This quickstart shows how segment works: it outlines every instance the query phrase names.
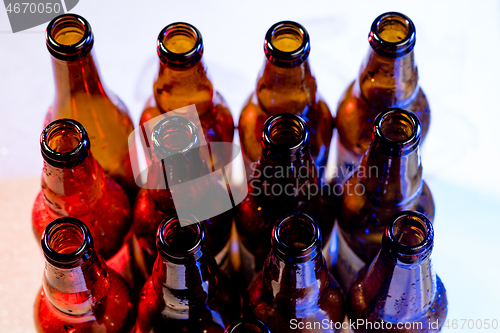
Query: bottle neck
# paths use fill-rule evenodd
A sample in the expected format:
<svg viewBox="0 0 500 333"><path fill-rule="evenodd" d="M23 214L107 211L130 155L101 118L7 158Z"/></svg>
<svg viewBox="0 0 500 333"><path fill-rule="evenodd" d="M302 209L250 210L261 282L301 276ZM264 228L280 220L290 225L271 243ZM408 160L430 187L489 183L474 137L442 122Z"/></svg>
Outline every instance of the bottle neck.
<svg viewBox="0 0 500 333"><path fill-rule="evenodd" d="M317 96L317 86L316 81L311 71L309 63L307 59L299 65L292 67L280 67L273 64L266 58L263 70L258 79L256 91L257 97L260 105L268 114L272 115L285 112L303 116L306 117L309 108L313 107L316 102Z"/></svg>
<svg viewBox="0 0 500 333"><path fill-rule="evenodd" d="M207 75L207 70L201 58L194 66L187 68L174 68L164 64L160 60L160 66L158 76L154 84L154 97L157 105L163 113L186 107L188 105L195 104L199 115L203 114L213 106L213 97L214 93L213 86Z"/></svg>

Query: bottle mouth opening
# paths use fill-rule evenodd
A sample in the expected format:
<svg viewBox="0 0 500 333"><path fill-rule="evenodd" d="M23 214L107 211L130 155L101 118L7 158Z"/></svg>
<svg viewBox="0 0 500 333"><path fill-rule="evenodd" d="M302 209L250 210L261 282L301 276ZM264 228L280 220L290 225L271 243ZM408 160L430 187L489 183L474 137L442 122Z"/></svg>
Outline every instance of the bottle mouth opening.
<svg viewBox="0 0 500 333"><path fill-rule="evenodd" d="M384 242L388 242L391 250L400 261L408 263L415 262L430 255L430 250L433 245L433 241L434 233L432 224L426 216L418 212L412 211L403 211L394 216L388 226L384 238Z"/></svg>
<svg viewBox="0 0 500 333"><path fill-rule="evenodd" d="M309 131L307 125L303 119L297 115L286 113L275 115L267 119L263 127L262 140L263 149L272 149L276 151L282 151L287 155L302 150L309 146Z"/></svg>
<svg viewBox="0 0 500 333"><path fill-rule="evenodd" d="M62 60L76 60L88 54L92 48L93 44L93 34L90 25L87 20L80 16L75 14L64 14L53 19L48 25L46 31L46 43L50 53L55 57Z"/></svg>
<svg viewBox="0 0 500 333"><path fill-rule="evenodd" d="M319 229L316 223L308 215L301 213L295 213L281 220L274 226L272 242L274 248L281 259L288 262L303 262L313 259L319 252L321 248L321 237Z"/></svg>
<svg viewBox="0 0 500 333"><path fill-rule="evenodd" d="M163 159L177 154L182 154L199 145L198 132L198 128L190 121L186 118L179 116L171 117L164 118L153 128L152 135L153 151L159 154Z"/></svg>
<svg viewBox="0 0 500 333"><path fill-rule="evenodd" d="M373 139L378 149L383 153L391 156L395 156L399 157L404 156L414 151L418 146L420 142L421 130L421 126L417 116L412 112L407 110L396 108L391 108L379 114L376 118L374 122Z"/></svg>
<svg viewBox="0 0 500 333"><path fill-rule="evenodd" d="M280 67L293 67L299 65L308 58L310 51L310 41L308 32L303 26L298 23L291 21L282 21L273 25L266 34L264 44L265 55L270 62Z"/></svg>
<svg viewBox="0 0 500 333"><path fill-rule="evenodd" d="M201 248L205 238L205 233L203 225L194 217L187 219L180 219L175 215L164 220L159 227L157 235L157 247L164 257L170 261L175 262L183 262L190 257L199 258L201 255Z"/></svg>
<svg viewBox="0 0 500 333"><path fill-rule="evenodd" d="M75 218L69 217L64 217L55 220L46 227L42 237L41 243L44 254L48 261L53 264L73 267L81 264L90 257L93 241L88 227L81 221Z"/></svg>
<svg viewBox="0 0 500 333"><path fill-rule="evenodd" d="M235 324L234 324L227 328L226 333L270 333L270 332L267 326L261 321L257 319L244 319L239 322Z"/></svg>
<svg viewBox="0 0 500 333"><path fill-rule="evenodd" d="M40 139L41 151L44 158L48 163L57 167L70 166L74 166L82 162L88 156L90 148L90 144L87 133L83 125L75 120L69 119L59 119L50 123L43 131Z"/></svg>
<svg viewBox="0 0 500 333"><path fill-rule="evenodd" d="M190 24L181 22L177 22L169 25L160 32L157 42L157 51L161 61L166 65L176 68L188 68L193 66L201 59L203 52L203 43L201 34L197 28Z"/></svg>
<svg viewBox="0 0 500 333"><path fill-rule="evenodd" d="M407 54L413 50L416 39L416 30L414 25L410 18L403 14L396 12L389 12L383 14L376 18L372 25L369 35L369 40L370 44L377 53L387 57L396 58Z"/></svg>

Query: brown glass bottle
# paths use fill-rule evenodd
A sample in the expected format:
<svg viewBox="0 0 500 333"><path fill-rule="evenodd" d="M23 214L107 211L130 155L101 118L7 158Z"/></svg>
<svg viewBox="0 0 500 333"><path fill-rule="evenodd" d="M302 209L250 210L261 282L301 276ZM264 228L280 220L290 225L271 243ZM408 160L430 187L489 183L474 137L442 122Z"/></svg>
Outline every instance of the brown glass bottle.
<svg viewBox="0 0 500 333"><path fill-rule="evenodd" d="M105 87L100 77L93 49L94 36L89 24L83 17L73 14L65 14L57 17L48 24L46 35L46 45L52 56L52 63L56 88L56 92L54 101L46 116L45 126L56 119L67 118L76 119L86 127L92 144L92 153L107 174L115 180L124 188L132 200L138 188L133 175L133 169L137 164L137 156L135 144L133 139L129 142L129 135L134 131L134 126L127 109L121 100Z"/></svg>
<svg viewBox="0 0 500 333"><path fill-rule="evenodd" d="M361 66L357 79L351 83L341 98L337 109L336 124L338 133L337 140L338 151L336 177L339 182L345 179L349 171L358 166L362 156L369 147L373 122L377 115L388 108L395 107L408 109L415 113L421 122L421 141L426 137L430 122L430 111L427 99L422 89L418 83L418 72L414 57L414 48L416 40L416 31L413 22L405 15L395 12L388 12L377 17L373 23L368 38L370 48L366 57Z"/></svg>
<svg viewBox="0 0 500 333"><path fill-rule="evenodd" d="M153 88L153 96L149 99L141 116L140 123L146 137L149 137L153 128L162 117L171 116L183 116L194 122L200 131L200 138L204 136L206 142L232 142L234 134L234 122L231 114L223 98L219 93L214 91L213 85L207 74L207 70L202 58L204 47L201 32L189 23L176 22L167 26L160 32L157 42L157 51L160 61L159 72ZM231 161L232 151L224 149L225 145L212 148L212 161L215 166L223 166ZM192 104L196 106L197 114L194 116L184 108ZM149 143L144 140L143 145L147 153L150 148ZM146 159L150 158L146 152Z"/></svg>
<svg viewBox="0 0 500 333"><path fill-rule="evenodd" d="M86 225L77 219L69 217L56 219L45 228L41 243L45 258L45 269L43 279L43 285L35 300L34 315L35 325L37 332L57 333L78 332L121 332L125 333L132 332L135 318L135 310L125 281L114 271L108 268L102 257L94 247L92 235Z"/></svg>
<svg viewBox="0 0 500 333"><path fill-rule="evenodd" d="M310 148L312 156L319 170L321 179L324 174L334 127L333 118L327 105L318 94L316 80L311 71L308 58L310 51L310 42L309 35L304 27L296 22L288 21L282 21L273 25L266 34L264 42L264 50L266 58L263 69L257 80L257 86L255 92L249 98L240 115L238 127L247 178L251 177L253 173L251 164L257 161L261 154L261 130L264 123L270 116L285 112L294 114L303 118L311 131L310 139L311 143Z"/></svg>
<svg viewBox="0 0 500 333"><path fill-rule="evenodd" d="M144 332L158 332L223 333L225 328L232 322L239 318L241 309L239 293L237 289L225 275L220 272L214 259L207 248L204 227L193 217L189 220L170 217L161 223L157 235L158 255L152 275L147 281L142 290L138 308L138 315L136 323L137 333Z"/></svg>
<svg viewBox="0 0 500 333"><path fill-rule="evenodd" d="M240 241L241 269L244 279L249 283L255 274L261 269L265 259L271 249L270 235L273 227L277 220L297 211L307 213L313 217L328 240L334 223L332 212L324 191L328 189L320 185L318 172L309 152L310 133L305 121L299 116L289 113L284 113L272 116L265 122L261 133L262 155L255 166L255 171L248 183L248 193L245 199L237 206L235 219Z"/></svg>
<svg viewBox="0 0 500 333"><path fill-rule="evenodd" d="M356 273L367 263L371 262L380 249L383 234L389 220L396 213L405 210L411 210L422 212L432 221L434 216L434 203L431 192L422 177L422 168L419 147L421 136L421 128L420 123L416 115L409 111L395 108L387 110L377 116L373 124L372 141L359 166L344 184L341 192L339 211L337 216L339 228L337 243L332 237L332 244L338 248L338 255L335 266L340 281L344 288L348 288Z"/></svg>
<svg viewBox="0 0 500 333"><path fill-rule="evenodd" d="M242 319L228 327L224 333L271 333L268 327L261 321L257 319L242 318Z"/></svg>
<svg viewBox="0 0 500 333"><path fill-rule="evenodd" d="M263 269L253 281L248 290L243 303L243 315L254 317L265 322L271 331L283 333L299 331L312 332L341 332L334 327L340 325L344 319L343 294L335 279L329 272L324 258L321 252L322 247L320 230L314 220L302 213L295 213L277 222L272 232L272 250L265 262Z"/></svg>
<svg viewBox="0 0 500 333"><path fill-rule="evenodd" d="M210 250L217 258L224 269L228 269L229 255L229 241L233 217L232 206L227 191L223 184L224 178L220 183L215 181L207 162L209 156L207 146L200 146L199 130L190 120L179 116L162 118L154 128L151 134L152 163L148 171L147 189L141 189L137 197L133 212L133 224L132 229L136 238L143 257L141 261L145 263L144 272L146 276L150 274L157 256L155 235L162 220L169 216L186 214L194 215L202 219L208 235L207 239Z"/></svg>
<svg viewBox="0 0 500 333"><path fill-rule="evenodd" d="M385 231L382 242L382 248L370 266L361 271L346 298L349 319L362 325L356 325L355 332L360 333L380 332L407 333L417 332L422 333L439 332L444 324L447 313L447 298L444 286L439 277L435 274L430 257L434 242L434 233L432 225L428 218L421 213L410 211L404 211L392 217Z"/></svg>

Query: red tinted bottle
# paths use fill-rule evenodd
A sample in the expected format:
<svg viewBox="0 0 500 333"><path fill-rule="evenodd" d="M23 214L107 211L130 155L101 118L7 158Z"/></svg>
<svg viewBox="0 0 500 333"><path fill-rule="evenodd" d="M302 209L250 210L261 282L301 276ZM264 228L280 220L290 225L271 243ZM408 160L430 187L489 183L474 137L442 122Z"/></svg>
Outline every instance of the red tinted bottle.
<svg viewBox="0 0 500 333"><path fill-rule="evenodd" d="M344 180L350 170L359 165L362 156L366 151L370 143L373 121L380 112L393 107L408 109L415 113L421 122L421 141L426 137L430 122L430 108L426 97L418 82L418 70L415 62L414 49L416 41L416 29L411 19L401 13L389 12L378 16L373 23L368 38L370 47L367 55L361 66L357 79L351 83L341 98L337 109L336 120L338 134L337 141L338 150L337 161L337 180Z"/></svg>
<svg viewBox="0 0 500 333"><path fill-rule="evenodd" d="M310 135L306 122L298 116L288 113L271 116L265 123L261 133L262 155L255 166L255 172L248 182L248 193L245 199L237 206L235 219L240 241L241 269L245 280L249 283L255 274L261 269L265 259L271 249L271 242L270 237L272 229L277 220L297 211L305 212L313 217L318 223L323 234L329 238L334 221L326 195L327 188L323 188L320 184L318 171L309 151Z"/></svg>
<svg viewBox="0 0 500 333"><path fill-rule="evenodd" d="M271 333L271 332L265 323L257 319L243 318L242 319L228 327L224 333Z"/></svg>
<svg viewBox="0 0 500 333"><path fill-rule="evenodd" d="M392 218L387 227L382 240L382 248L372 263L359 274L346 298L349 319L363 324L357 326L356 332L387 332L396 333L403 332L407 333L416 332L439 332L445 322L447 311L447 298L444 286L439 277L435 274L430 257L434 242L434 234L432 224L426 216L420 213L412 211L403 211ZM398 328L398 322L403 328Z"/></svg>
<svg viewBox="0 0 500 333"><path fill-rule="evenodd" d="M432 222L435 210L433 198L429 188L422 178L422 167L419 149L419 145L421 137L421 126L416 114L403 109L388 109L376 117L373 125L372 140L369 148L363 157L360 165L343 185L337 219L339 227L338 234L338 242L332 242L338 251L335 267L342 286L348 288L357 272L367 263L371 262L381 247L382 237L388 222L393 215L404 210L413 210L424 213Z"/></svg>
<svg viewBox="0 0 500 333"><path fill-rule="evenodd" d="M297 331L318 332L341 332L334 327L341 324L344 319L343 294L335 279L329 272L324 258L321 252L321 233L316 223L307 215L300 213L295 213L277 222L272 232L272 250L266 260L262 271L255 278L249 288L244 300L243 312L245 316L254 317L265 322L272 332L293 332Z"/></svg>
<svg viewBox="0 0 500 333"><path fill-rule="evenodd" d="M143 287L138 307L137 332L179 332L202 333L224 332L225 328L240 317L241 306L239 293L237 289L225 275L220 272L214 259L207 248L204 227L194 217L188 220L171 217L162 222L157 234L158 256L151 276Z"/></svg>
<svg viewBox="0 0 500 333"><path fill-rule="evenodd" d="M141 189L137 197L133 213L133 229L138 245L141 250L144 264L145 275L149 276L157 256L155 235L162 220L171 215L191 214L203 218L203 223L206 228L208 245L210 249L224 268L228 268L229 260L229 241L233 219L232 206L227 191L223 184L224 178L220 182L216 182L207 162L210 156L207 146L200 146L199 132L197 127L189 120L183 117L176 116L163 118L154 128L151 135L152 149L152 163L148 171L147 189Z"/></svg>
<svg viewBox="0 0 500 333"><path fill-rule="evenodd" d="M34 315L35 325L37 332L57 333L78 332L132 332L135 318L135 312L126 282L114 271L108 268L104 260L95 249L90 231L84 223L75 218L65 217L56 220L48 225L42 237L41 243L45 258L45 269L43 279L43 285L35 301Z"/></svg>
<svg viewBox="0 0 500 333"><path fill-rule="evenodd" d="M106 87L101 79L93 49L94 35L89 23L83 17L73 14L65 14L57 17L48 24L46 34L46 44L51 55L56 89L55 99L46 116L45 126L56 119L67 118L76 119L86 127L92 144L92 154L103 168L105 172L120 184L132 199L138 190L133 173L133 169L137 164L137 154L134 141L129 142L129 136L135 128L124 103Z"/></svg>
<svg viewBox="0 0 500 333"><path fill-rule="evenodd" d="M294 114L303 118L311 131L310 138L310 147L312 157L319 169L321 176L324 172L329 153L330 144L333 133L334 123L333 118L328 107L318 93L316 79L312 73L308 59L310 51L310 41L309 34L303 26L295 22L289 21L283 21L275 24L267 31L264 42L264 50L266 58L263 69L258 77L256 90L252 94L241 112L238 125L241 146L244 159L247 178L253 174L252 163L256 162L262 154L261 141L261 130L264 123L270 116L285 112Z"/></svg>

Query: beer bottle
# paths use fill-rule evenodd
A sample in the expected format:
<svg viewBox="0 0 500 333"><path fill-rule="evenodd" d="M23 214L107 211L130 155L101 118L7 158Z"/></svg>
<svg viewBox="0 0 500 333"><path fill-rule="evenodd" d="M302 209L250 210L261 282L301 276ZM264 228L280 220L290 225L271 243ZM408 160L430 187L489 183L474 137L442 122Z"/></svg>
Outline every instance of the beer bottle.
<svg viewBox="0 0 500 333"><path fill-rule="evenodd" d="M94 246L92 235L86 225L78 219L70 217L65 217L54 220L46 227L41 240L41 244L45 259L45 269L43 277L43 285L36 298L34 310L35 325L37 332L57 333L78 332L131 332L134 325L135 311L128 288L124 280L113 270L109 268Z"/></svg>
<svg viewBox="0 0 500 333"><path fill-rule="evenodd" d="M270 116L285 112L294 114L303 118L311 131L311 154L320 172L320 179L323 179L327 162L334 124L333 118L327 105L318 93L316 80L311 71L308 59L310 51L310 41L308 32L302 25L291 21L283 21L275 24L267 31L264 42L264 51L266 58L262 73L258 76L256 90L252 93L241 112L238 126L241 146L246 170L246 174L248 178L253 174L252 163L256 162L261 154L261 129L264 123Z"/></svg>
<svg viewBox="0 0 500 333"><path fill-rule="evenodd" d="M257 319L243 318L242 319L230 326L226 329L225 333L271 333L268 327L261 321Z"/></svg>
<svg viewBox="0 0 500 333"><path fill-rule="evenodd" d="M189 219L181 219L173 216L164 220L158 229L157 238L158 254L151 277L147 281L142 290L138 307L138 315L136 323L137 333L146 332L150 333L157 332L223 333L228 325L239 318L241 309L239 293L237 289L225 275L220 272L215 261L207 247L204 226L193 217Z"/></svg>
<svg viewBox="0 0 500 333"><path fill-rule="evenodd" d="M262 271L256 277L250 286L244 299L243 312L244 316L252 316L266 323L271 331L283 333L299 331L308 332L340 332L339 328L344 319L343 294L335 279L329 272L324 258L321 252L321 235L320 230L312 218L302 213L294 213L277 222L272 232L272 250L266 260Z"/></svg>
<svg viewBox="0 0 500 333"><path fill-rule="evenodd" d="M153 94L147 102L140 120L140 124L146 136L149 136L153 128L164 116L182 116L192 121L200 131L200 137L204 137L207 142L232 142L234 134L234 121L226 103L221 95L215 91L212 83L207 74L207 69L202 58L204 47L201 32L189 23L176 22L167 26L160 32L157 42L157 52L160 60L159 72L153 87ZM231 161L232 151L225 150L223 144L212 148L212 161L206 161L216 166L222 166L227 164ZM185 107L194 104L196 108L196 114L189 113ZM149 151L151 147L147 141L143 141L144 150ZM147 153L146 158L151 159Z"/></svg>
<svg viewBox="0 0 500 333"><path fill-rule="evenodd" d="M343 287L348 288L355 274L367 263L371 262L380 249L383 234L389 220L396 213L405 210L413 210L424 213L432 222L434 215L434 203L431 192L422 177L422 167L419 149L419 145L421 138L421 126L419 120L415 114L407 110L394 108L379 114L373 123L372 141L359 166L344 183L339 199L340 203L338 214L338 243L332 238L333 247L338 248L338 255L335 266L338 276Z"/></svg>
<svg viewBox="0 0 500 333"><path fill-rule="evenodd" d="M81 16L74 14L65 14L57 17L48 24L46 35L46 45L52 57L52 63L56 88L54 101L46 116L45 126L56 119L69 118L77 120L85 126L92 142L92 153L107 174L115 180L125 189L132 201L138 189L133 174L133 169L137 164L137 154L133 137L129 148L129 136L135 128L124 103L106 87L100 77L93 49L94 37L90 24Z"/></svg>
<svg viewBox="0 0 500 333"><path fill-rule="evenodd" d="M367 56L361 66L357 79L351 83L341 98L337 109L336 120L338 134L337 143L338 148L336 178L339 183L346 178L347 174L359 165L362 156L368 149L373 122L377 115L388 108L395 107L412 110L417 116L421 123L421 140L425 138L429 127L430 119L430 111L427 99L422 89L418 83L418 72L414 57L414 48L416 40L416 32L415 27L411 19L401 13L389 12L383 14L376 18L372 25L368 38L370 46Z"/></svg>
<svg viewBox="0 0 500 333"><path fill-rule="evenodd" d="M255 172L248 182L248 193L245 199L237 206L235 220L240 242L241 271L247 284L261 268L271 248L270 234L276 221L296 211L304 212L312 216L318 224L327 241L330 236L334 221L325 190L330 188L320 186L318 171L309 151L310 133L306 122L299 116L289 113L282 113L270 117L265 123L262 130L262 154L255 166Z"/></svg>
<svg viewBox="0 0 500 333"><path fill-rule="evenodd" d="M357 323L355 332L360 333L378 332L405 333L417 332L422 333L439 332L444 324L447 314L447 299L445 287L433 269L430 257L434 242L434 233L432 224L426 216L420 213L412 211L403 211L391 218L383 236L381 249L371 264L364 269L357 277L346 298L348 315L349 319Z"/></svg>
<svg viewBox="0 0 500 333"><path fill-rule="evenodd" d="M207 161L211 157L206 146L200 146L199 129L189 120L180 116L174 116L161 119L154 128L151 134L152 163L148 171L147 188L139 191L133 212L133 229L142 258L138 266L143 266L145 276L150 276L157 255L155 234L162 220L171 215L191 214L196 216L202 220L208 235L207 240L210 251L214 254L225 271L229 268L229 241L233 217L232 206L224 183L226 179L216 182Z"/></svg>
<svg viewBox="0 0 500 333"><path fill-rule="evenodd" d="M40 238L44 230L50 222L61 217L72 216L85 222L92 233L96 249L108 263L121 274L132 284L132 271L128 247L124 242L128 235L132 222L130 205L125 192L113 179L106 176L102 168L94 158L91 152L91 143L88 135L82 124L73 119L60 119L52 122L43 130L40 140L41 151L44 162L41 185L41 190L35 200L32 211L32 225L36 240Z"/></svg>

